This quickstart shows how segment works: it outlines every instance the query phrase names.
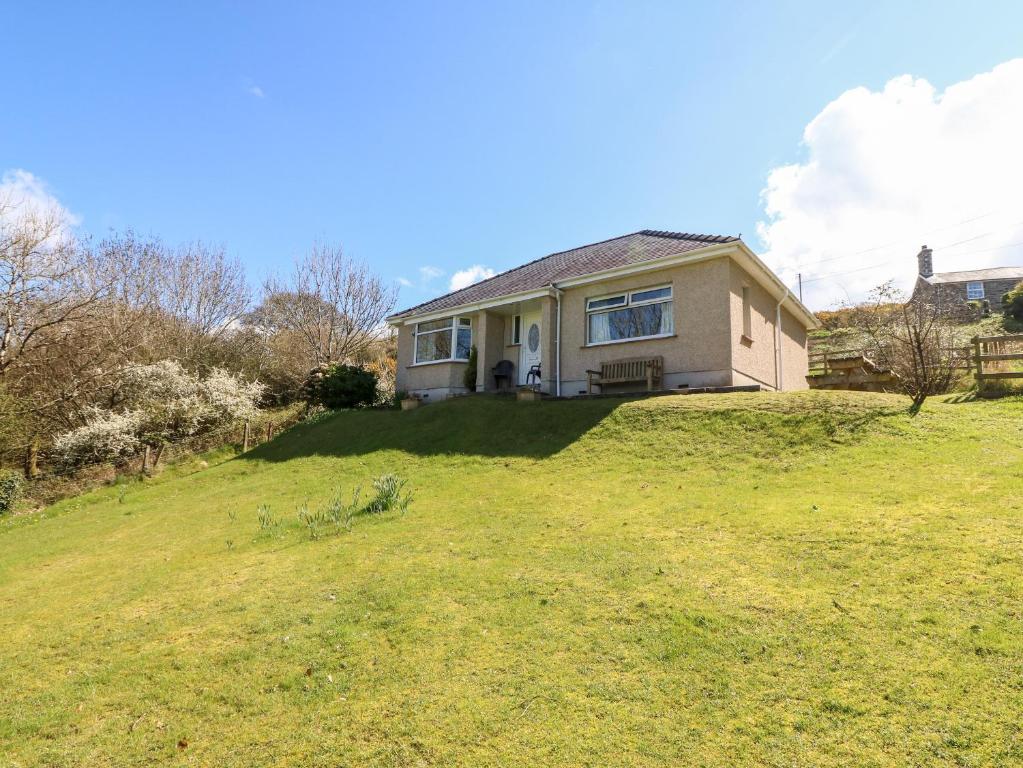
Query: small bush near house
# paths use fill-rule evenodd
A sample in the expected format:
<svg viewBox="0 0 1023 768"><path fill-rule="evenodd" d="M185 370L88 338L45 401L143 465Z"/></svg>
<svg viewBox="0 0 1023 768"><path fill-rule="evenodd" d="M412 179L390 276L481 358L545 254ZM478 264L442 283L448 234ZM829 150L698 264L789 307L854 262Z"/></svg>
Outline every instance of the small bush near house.
<svg viewBox="0 0 1023 768"><path fill-rule="evenodd" d="M4 470L0 469L0 515L8 513L12 511L16 502L21 498L24 488L24 481L20 474L11 470Z"/></svg>
<svg viewBox="0 0 1023 768"><path fill-rule="evenodd" d="M464 386L471 392L476 391L477 381L477 371L478 355L476 346L474 344L470 349L467 366L463 378Z"/></svg>
<svg viewBox="0 0 1023 768"><path fill-rule="evenodd" d="M311 372L305 387L306 400L313 405L321 405L330 409L352 408L371 405L375 402L377 393L377 376L372 372L358 366L337 363L316 368Z"/></svg>
<svg viewBox="0 0 1023 768"><path fill-rule="evenodd" d="M1023 281L1015 286L1012 290L1003 295L1002 300L1003 311L1006 316L1010 317L1019 322L1023 322Z"/></svg>
<svg viewBox="0 0 1023 768"><path fill-rule="evenodd" d="M977 318L990 316L990 301L986 299L980 300L971 300L967 302L967 306L968 310L967 317Z"/></svg>

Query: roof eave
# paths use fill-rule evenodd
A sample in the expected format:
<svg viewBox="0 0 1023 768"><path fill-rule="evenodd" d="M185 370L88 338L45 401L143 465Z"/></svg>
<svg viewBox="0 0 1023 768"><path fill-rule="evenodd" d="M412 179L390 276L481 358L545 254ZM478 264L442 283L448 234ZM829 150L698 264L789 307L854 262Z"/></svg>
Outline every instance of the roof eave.
<svg viewBox="0 0 1023 768"><path fill-rule="evenodd" d="M716 243L656 259L599 271L557 281L541 288L499 296L484 301L467 303L435 310L427 313L406 313L388 318L386 322L393 327L466 313L554 294L554 290L600 282L624 276L662 269L677 265L694 263L724 256L739 256L754 268L750 270L778 302L789 302L808 330L821 327L821 323L816 317L740 238L723 243Z"/></svg>

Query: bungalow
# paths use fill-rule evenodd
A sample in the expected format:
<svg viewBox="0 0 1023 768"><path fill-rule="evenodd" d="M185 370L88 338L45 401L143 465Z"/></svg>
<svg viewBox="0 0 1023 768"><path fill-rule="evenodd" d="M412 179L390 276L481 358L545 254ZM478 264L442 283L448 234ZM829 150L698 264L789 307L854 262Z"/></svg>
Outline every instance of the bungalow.
<svg viewBox="0 0 1023 768"><path fill-rule="evenodd" d="M465 392L464 376L472 346L477 347L477 392L531 384L550 395L571 396L588 393L594 371L616 359L656 360L656 389L757 385L769 390L806 389L808 329L818 327L818 321L740 238L646 230L550 255L389 316L386 321L397 330L397 389L432 401ZM613 386L605 381L603 391L637 391L649 382L633 381Z"/></svg>
<svg viewBox="0 0 1023 768"><path fill-rule="evenodd" d="M991 310L998 312L1002 310L1002 297L1023 280L1023 267L1008 266L956 272L933 273L933 250L924 244L917 256L918 275L913 294L914 299L922 298L949 306L961 306L970 301L986 302Z"/></svg>

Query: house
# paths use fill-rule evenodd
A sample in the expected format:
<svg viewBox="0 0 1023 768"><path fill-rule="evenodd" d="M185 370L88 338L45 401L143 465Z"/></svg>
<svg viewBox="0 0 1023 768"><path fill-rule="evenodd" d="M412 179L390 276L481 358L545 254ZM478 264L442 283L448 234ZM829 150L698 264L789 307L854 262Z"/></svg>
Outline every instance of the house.
<svg viewBox="0 0 1023 768"><path fill-rule="evenodd" d="M918 266L918 275L913 294L914 299L926 297L930 300L950 305L963 305L970 301L987 301L992 311L1002 311L1002 296L1023 280L1023 267L998 267L976 270L941 273L935 274L933 270L933 251L924 244L917 256Z"/></svg>
<svg viewBox="0 0 1023 768"><path fill-rule="evenodd" d="M386 321L397 330L397 389L432 401L465 392L464 377L472 345L477 348L477 392L536 382L542 392L563 397L588 393L588 371L599 370L602 363L624 358L658 358L658 389L758 385L769 390L794 390L807 388L807 330L818 326L818 321L740 238L646 230L552 254L389 316ZM640 381L605 387L603 391L639 391L647 387ZM492 371L500 361L511 361L509 380L495 378Z"/></svg>

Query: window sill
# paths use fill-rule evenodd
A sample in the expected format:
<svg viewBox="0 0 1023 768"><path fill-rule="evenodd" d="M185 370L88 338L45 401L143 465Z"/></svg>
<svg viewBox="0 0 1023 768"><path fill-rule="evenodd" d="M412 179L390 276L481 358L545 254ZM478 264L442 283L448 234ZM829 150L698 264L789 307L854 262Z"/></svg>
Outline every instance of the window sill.
<svg viewBox="0 0 1023 768"><path fill-rule="evenodd" d="M452 363L468 363L468 359L460 359L450 358L452 359L447 359L414 363L408 365L407 368L419 367L439 364Z"/></svg>
<svg viewBox="0 0 1023 768"><path fill-rule="evenodd" d="M521 342L513 342L508 344L505 346L512 347L519 347L521 346Z"/></svg>
<svg viewBox="0 0 1023 768"><path fill-rule="evenodd" d="M752 346L754 340L749 336L743 333L740 337L740 342L746 346Z"/></svg>
<svg viewBox="0 0 1023 768"><path fill-rule="evenodd" d="M663 339L676 338L678 334L661 334L648 336L614 340L605 342L589 343L580 347L583 349L595 347L600 347L628 343Z"/></svg>

